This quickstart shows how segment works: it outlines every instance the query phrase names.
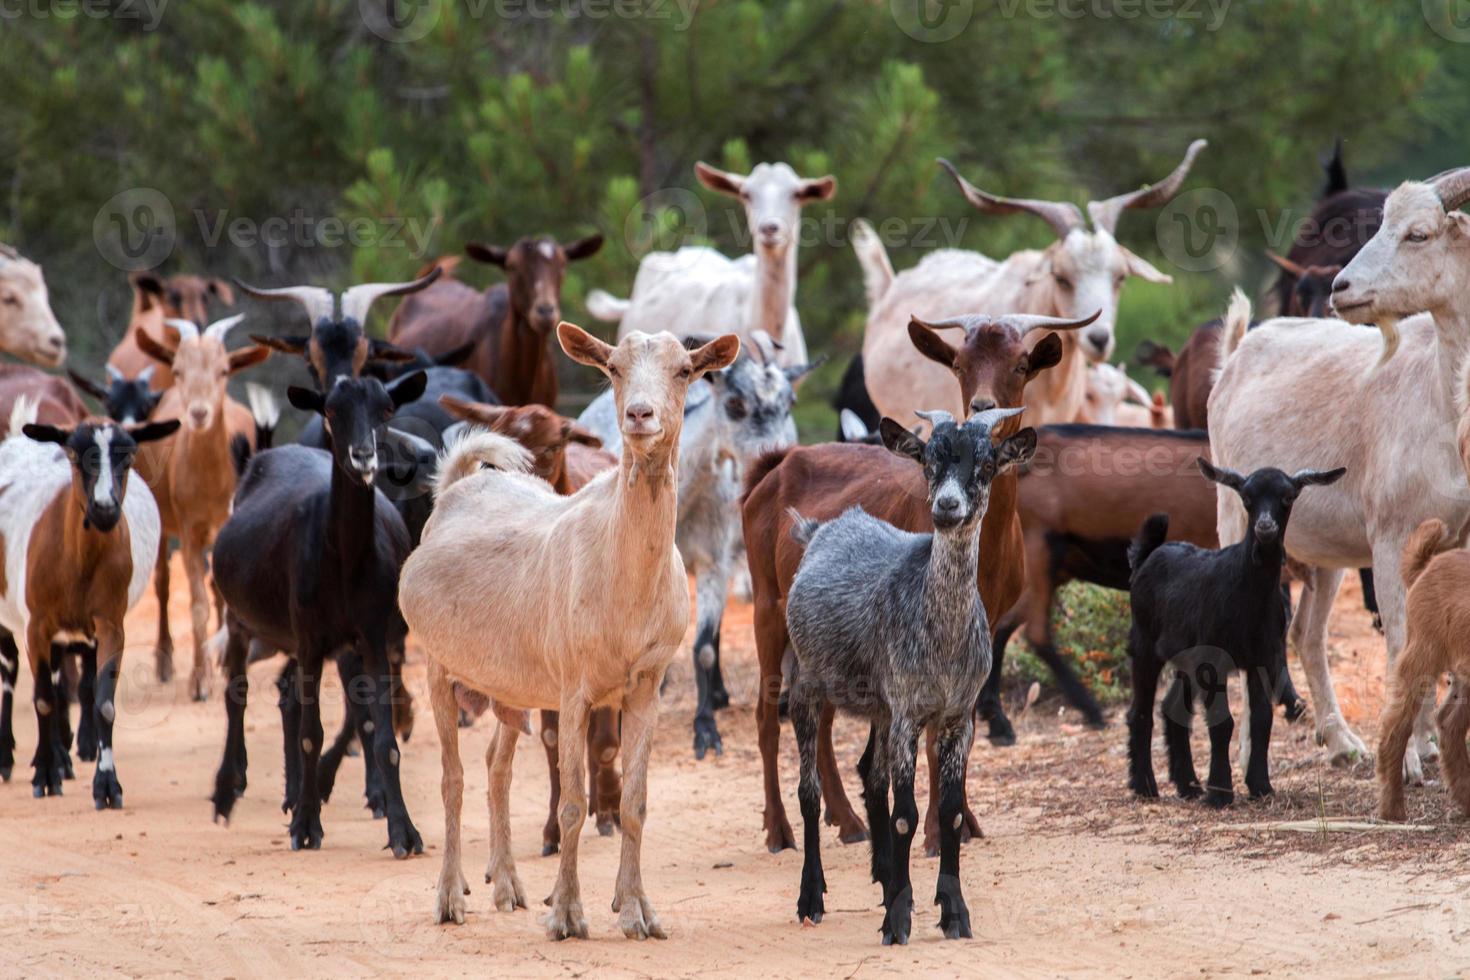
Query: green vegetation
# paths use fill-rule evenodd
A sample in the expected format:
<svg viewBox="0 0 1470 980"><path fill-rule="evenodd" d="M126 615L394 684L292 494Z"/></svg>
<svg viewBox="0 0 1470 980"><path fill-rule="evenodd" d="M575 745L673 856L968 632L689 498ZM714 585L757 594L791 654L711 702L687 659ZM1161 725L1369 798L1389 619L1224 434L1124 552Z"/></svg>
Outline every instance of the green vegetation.
<svg viewBox="0 0 1470 980"><path fill-rule="evenodd" d="M1059 590L1053 616L1057 649L1076 670L1083 682L1104 704L1126 701L1131 689L1127 647L1131 617L1127 593L1081 583L1072 583ZM1007 688L1025 690L1033 681L1041 684L1044 692L1054 686L1050 672L1019 635L1012 639L1007 651L1005 674Z"/></svg>

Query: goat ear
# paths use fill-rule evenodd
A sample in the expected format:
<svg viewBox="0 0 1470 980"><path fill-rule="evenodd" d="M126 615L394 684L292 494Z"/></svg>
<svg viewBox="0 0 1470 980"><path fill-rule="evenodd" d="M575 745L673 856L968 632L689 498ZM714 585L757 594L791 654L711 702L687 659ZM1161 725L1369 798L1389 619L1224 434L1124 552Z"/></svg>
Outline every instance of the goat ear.
<svg viewBox="0 0 1470 980"><path fill-rule="evenodd" d="M130 282L139 301L139 307L141 311L151 310L155 302L161 302L164 292L163 282L157 275L151 272L142 271L133 273L129 278Z"/></svg>
<svg viewBox="0 0 1470 980"><path fill-rule="evenodd" d="M590 257L598 252L603 244L604 238L599 232L581 239L567 244L563 250L568 261L576 261Z"/></svg>
<svg viewBox="0 0 1470 980"><path fill-rule="evenodd" d="M272 350L269 346L259 345L232 351L228 356L229 372L233 374L265 361L272 354Z"/></svg>
<svg viewBox="0 0 1470 980"><path fill-rule="evenodd" d="M498 419L508 410L505 406L494 405L467 400L447 393L441 395L438 400L441 407L452 416L461 420L493 428Z"/></svg>
<svg viewBox="0 0 1470 980"><path fill-rule="evenodd" d="M1239 492L1242 488L1245 481L1243 476L1237 472L1225 467L1216 467L1203 457L1197 457L1197 465L1203 475L1210 480Z"/></svg>
<svg viewBox="0 0 1470 980"><path fill-rule="evenodd" d="M1011 467L1023 464L1031 460L1037 449L1038 436L1035 428L1027 427L1005 440L999 448L997 472L1002 472Z"/></svg>
<svg viewBox="0 0 1470 980"><path fill-rule="evenodd" d="M124 429L134 441L140 443L159 440L174 434L182 424L180 419L171 419L163 421L152 422Z"/></svg>
<svg viewBox="0 0 1470 980"><path fill-rule="evenodd" d="M297 355L304 355L306 351L310 338L306 336L273 337L251 334L250 339L256 344L265 346L278 352Z"/></svg>
<svg viewBox="0 0 1470 980"><path fill-rule="evenodd" d="M322 414L324 409L324 400L321 394L313 390L297 386L289 386L287 390L287 397L290 404L300 410L318 414Z"/></svg>
<svg viewBox="0 0 1470 980"><path fill-rule="evenodd" d="M1124 257L1128 274L1157 284L1172 284L1173 277L1162 272L1146 260L1125 247L1118 245Z"/></svg>
<svg viewBox="0 0 1470 980"><path fill-rule="evenodd" d="M23 425L22 431L24 435L37 442L50 443L65 446L73 434L70 430L65 430L51 425L32 423Z"/></svg>
<svg viewBox="0 0 1470 980"><path fill-rule="evenodd" d="M207 289L218 301L227 306L235 306L235 296L232 286L227 282L218 278L211 278L208 282Z"/></svg>
<svg viewBox="0 0 1470 980"><path fill-rule="evenodd" d="M134 333L135 340L140 350L148 356L166 365L172 365L174 358L175 352L153 338L144 327L140 326Z"/></svg>
<svg viewBox="0 0 1470 980"><path fill-rule="evenodd" d="M565 434L566 440L588 446L592 448L602 448L603 442L599 437L576 422L571 420L567 420L569 424Z"/></svg>
<svg viewBox="0 0 1470 980"><path fill-rule="evenodd" d="M834 176L828 175L820 178L807 179L803 181L796 194L797 200L804 204L818 201L829 200L835 193L838 186Z"/></svg>
<svg viewBox="0 0 1470 980"><path fill-rule="evenodd" d="M95 398L105 403L109 394L107 389L81 375L74 370L68 369L67 373L76 387Z"/></svg>
<svg viewBox="0 0 1470 980"><path fill-rule="evenodd" d="M745 177L720 170L701 161L695 164L696 179L707 188L713 191L731 196L738 196L745 181Z"/></svg>
<svg viewBox="0 0 1470 980"><path fill-rule="evenodd" d="M912 460L923 466L925 445L924 441L916 434L908 430L895 420L885 416L880 421L879 432L883 445L892 453Z"/></svg>
<svg viewBox="0 0 1470 980"><path fill-rule="evenodd" d="M953 369L959 350L939 337L932 326L916 317L911 317L908 327L909 336L915 348L923 355L949 369Z"/></svg>
<svg viewBox="0 0 1470 980"><path fill-rule="evenodd" d="M726 334L713 340L690 353L691 363L695 379L709 372L721 370L731 365L739 355L741 344L738 336L734 334Z"/></svg>
<svg viewBox="0 0 1470 980"><path fill-rule="evenodd" d="M570 322L562 321L557 328L557 338L564 352L573 360L585 365L595 367L604 371L614 348Z"/></svg>
<svg viewBox="0 0 1470 980"><path fill-rule="evenodd" d="M399 378L387 386L387 391L393 403L395 410L420 398L426 389L428 377L425 371L418 370Z"/></svg>
<svg viewBox="0 0 1470 980"><path fill-rule="evenodd" d="M489 264L505 267L509 254L509 249L492 245L480 243L467 243L465 247L466 254L473 259Z"/></svg>
<svg viewBox="0 0 1470 980"><path fill-rule="evenodd" d="M1059 335L1053 332L1046 335L1037 343L1028 356L1027 371L1028 380L1035 377L1040 371L1056 366L1060 363L1063 355L1063 343Z"/></svg>
<svg viewBox="0 0 1470 980"><path fill-rule="evenodd" d="M380 363L404 363L416 360L416 355L411 352L403 350L388 342L376 339L369 339L369 347L368 360Z"/></svg>
<svg viewBox="0 0 1470 980"><path fill-rule="evenodd" d="M1341 479L1346 473L1346 467L1340 467L1330 470L1303 470L1298 472L1291 477L1292 481L1299 488L1306 486L1321 486L1330 485Z"/></svg>

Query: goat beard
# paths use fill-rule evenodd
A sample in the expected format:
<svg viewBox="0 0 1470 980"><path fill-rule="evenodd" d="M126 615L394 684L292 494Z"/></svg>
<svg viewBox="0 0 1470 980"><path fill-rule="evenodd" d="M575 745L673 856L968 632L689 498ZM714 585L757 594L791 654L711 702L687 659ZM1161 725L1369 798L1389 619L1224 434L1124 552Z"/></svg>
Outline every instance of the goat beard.
<svg viewBox="0 0 1470 980"><path fill-rule="evenodd" d="M1380 358L1371 370L1375 371L1389 362L1395 355L1400 345L1401 335L1398 329L1400 318L1396 315L1384 315L1374 325L1382 332L1383 342L1383 348Z"/></svg>

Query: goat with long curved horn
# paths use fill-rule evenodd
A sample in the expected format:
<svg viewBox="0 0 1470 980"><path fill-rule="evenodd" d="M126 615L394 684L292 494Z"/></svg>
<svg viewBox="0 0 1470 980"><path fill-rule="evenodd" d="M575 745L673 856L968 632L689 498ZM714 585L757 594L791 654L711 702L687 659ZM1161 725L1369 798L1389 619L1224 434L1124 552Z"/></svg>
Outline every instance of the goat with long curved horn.
<svg viewBox="0 0 1470 980"><path fill-rule="evenodd" d="M1102 311L1097 309L1090 315L1080 318L1072 318L1025 314L1008 314L997 318L997 322L1005 323L1014 327L1024 336L1039 330L1069 331L1090 325L1098 320Z"/></svg>
<svg viewBox="0 0 1470 980"><path fill-rule="evenodd" d="M379 297L404 295L416 292L435 282L441 276L443 269L436 264L427 274L414 280L405 282L360 284L349 288L341 295L340 310L342 318L355 320L360 324L365 324L370 307Z"/></svg>
<svg viewBox="0 0 1470 980"><path fill-rule="evenodd" d="M1154 184L1100 201L1089 202L1088 209L1094 228L1113 234L1118 220L1124 210L1156 208L1163 205L1177 193L1191 169L1195 159L1209 144L1205 139L1197 139L1190 144L1181 163L1164 179Z"/></svg>
<svg viewBox="0 0 1470 980"><path fill-rule="evenodd" d="M1084 223L1081 211L1075 204L1032 199L1008 198L992 195L971 185L947 159L939 158L937 162L955 181L968 201L983 213L1000 215L1018 213L1029 213L1040 217L1048 223L1060 238L1065 238L1072 230L1083 227Z"/></svg>
<svg viewBox="0 0 1470 980"><path fill-rule="evenodd" d="M336 318L336 299L327 288L305 285L271 288L259 288L246 283L238 278L233 278L234 284L248 295L261 299L272 300L292 300L302 304L313 327L324 320L330 321Z"/></svg>
<svg viewBox="0 0 1470 980"><path fill-rule="evenodd" d="M246 314L237 314L214 322L203 331L203 335L218 340L221 344L225 343L227 337L230 330L246 318Z"/></svg>

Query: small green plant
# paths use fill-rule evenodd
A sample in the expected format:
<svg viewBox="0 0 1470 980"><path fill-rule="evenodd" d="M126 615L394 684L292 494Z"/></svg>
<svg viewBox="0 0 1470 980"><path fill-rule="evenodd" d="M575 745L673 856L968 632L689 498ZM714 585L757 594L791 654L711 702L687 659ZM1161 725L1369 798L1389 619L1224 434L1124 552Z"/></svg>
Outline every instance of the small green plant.
<svg viewBox="0 0 1470 980"><path fill-rule="evenodd" d="M1057 592L1053 618L1057 649L1102 704L1117 703L1129 696L1130 684L1127 645L1131 617L1127 593L1082 583L1071 583ZM1006 682L1024 687L1034 681L1041 683L1045 694L1054 693L1054 681L1049 670L1033 653L1018 632L1007 649Z"/></svg>

